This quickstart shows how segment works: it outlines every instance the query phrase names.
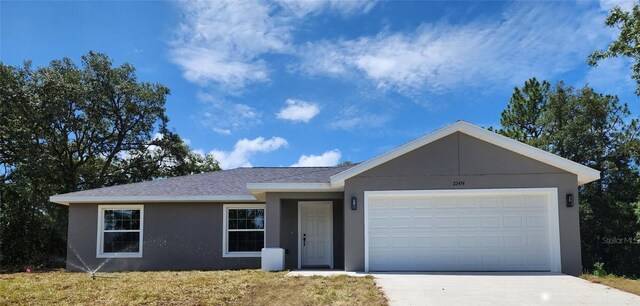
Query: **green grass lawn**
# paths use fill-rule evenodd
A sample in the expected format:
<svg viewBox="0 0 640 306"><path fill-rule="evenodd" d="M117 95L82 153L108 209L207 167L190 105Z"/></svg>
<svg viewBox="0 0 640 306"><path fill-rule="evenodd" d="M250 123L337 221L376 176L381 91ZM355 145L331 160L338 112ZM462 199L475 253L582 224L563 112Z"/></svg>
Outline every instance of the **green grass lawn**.
<svg viewBox="0 0 640 306"><path fill-rule="evenodd" d="M622 290L633 294L640 295L640 280L635 280L617 276L611 275L603 277L589 274L583 274L581 278L597 283L601 284Z"/></svg>
<svg viewBox="0 0 640 306"><path fill-rule="evenodd" d="M92 280L87 273L71 273L60 271L55 272L0 274L0 305L9 304L57 304L138 305L160 304L191 305L224 305L228 304L247 305L315 305L319 304L346 305L384 305L388 303L371 276L363 277L335 276L331 277L302 277L286 276L286 272L263 272L256 270L239 270L235 271L146 272L98 273L98 279Z"/></svg>

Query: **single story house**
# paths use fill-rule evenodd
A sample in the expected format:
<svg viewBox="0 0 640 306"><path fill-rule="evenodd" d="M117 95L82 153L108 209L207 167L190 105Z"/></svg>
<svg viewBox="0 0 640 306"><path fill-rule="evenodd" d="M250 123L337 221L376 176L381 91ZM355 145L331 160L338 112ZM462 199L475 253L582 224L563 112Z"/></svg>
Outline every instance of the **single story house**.
<svg viewBox="0 0 640 306"><path fill-rule="evenodd" d="M146 270L199 270L261 268L262 248L281 250L285 269L327 268L351 271L550 271L576 275L582 273L577 187L600 178L598 171L462 121L458 121L432 133L359 164L335 167L267 167L241 168L96 189L52 196L50 201L69 206L68 249L68 270L102 267L100 271Z"/></svg>

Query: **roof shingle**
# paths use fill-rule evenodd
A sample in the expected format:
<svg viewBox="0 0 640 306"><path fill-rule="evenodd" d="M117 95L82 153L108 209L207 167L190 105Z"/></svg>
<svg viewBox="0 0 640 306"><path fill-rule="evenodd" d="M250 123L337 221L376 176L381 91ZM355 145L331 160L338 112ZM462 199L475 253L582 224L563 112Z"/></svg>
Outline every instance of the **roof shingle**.
<svg viewBox="0 0 640 306"><path fill-rule="evenodd" d="M336 167L267 167L241 168L183 176L136 183L113 186L57 195L66 197L109 196L215 196L238 195L252 195L246 187L248 183L329 183L330 177L355 165Z"/></svg>

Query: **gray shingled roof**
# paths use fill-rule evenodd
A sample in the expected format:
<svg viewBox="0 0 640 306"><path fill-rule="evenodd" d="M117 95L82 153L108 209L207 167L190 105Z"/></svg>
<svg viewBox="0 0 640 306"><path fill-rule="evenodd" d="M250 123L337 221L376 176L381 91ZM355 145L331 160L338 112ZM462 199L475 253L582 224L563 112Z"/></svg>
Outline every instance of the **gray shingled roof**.
<svg viewBox="0 0 640 306"><path fill-rule="evenodd" d="M198 174L162 179L152 181L120 185L57 195L66 197L109 196L215 196L238 195L252 195L246 187L247 183L328 183L331 176L354 166L348 165L339 167L266 167L242 168Z"/></svg>

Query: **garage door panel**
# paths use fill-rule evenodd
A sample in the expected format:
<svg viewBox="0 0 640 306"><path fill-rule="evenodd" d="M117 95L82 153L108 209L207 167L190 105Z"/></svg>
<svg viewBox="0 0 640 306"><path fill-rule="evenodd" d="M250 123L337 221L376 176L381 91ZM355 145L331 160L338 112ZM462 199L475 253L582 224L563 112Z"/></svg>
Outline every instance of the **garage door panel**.
<svg viewBox="0 0 640 306"><path fill-rule="evenodd" d="M499 198L497 197L484 197L477 199L477 200L479 204L479 207L484 208L495 208L499 207Z"/></svg>
<svg viewBox="0 0 640 306"><path fill-rule="evenodd" d="M413 218L413 222L412 226L415 228L429 228L434 226L434 218L432 217L422 216L418 216L418 215Z"/></svg>
<svg viewBox="0 0 640 306"><path fill-rule="evenodd" d="M459 236L459 246L462 247L477 247L479 244L479 237L477 236Z"/></svg>
<svg viewBox="0 0 640 306"><path fill-rule="evenodd" d="M522 208L523 206L523 199L520 197L512 196L508 196L510 197L506 197L500 198L500 203L502 207L503 208L507 209L512 208Z"/></svg>
<svg viewBox="0 0 640 306"><path fill-rule="evenodd" d="M526 223L527 227L535 227L546 228L547 226L547 216L537 215L533 215L535 216L527 216Z"/></svg>
<svg viewBox="0 0 640 306"><path fill-rule="evenodd" d="M522 227L524 222L523 221L523 216L517 215L506 215L505 217L504 215L503 226L506 227Z"/></svg>
<svg viewBox="0 0 640 306"><path fill-rule="evenodd" d="M422 203L428 204L435 203L434 208L442 210L447 210L451 208L452 206L457 204L456 199L446 198L434 198L433 200L425 199L423 200L424 202L417 201L418 205L423 205Z"/></svg>
<svg viewBox="0 0 640 306"><path fill-rule="evenodd" d="M385 217L371 217L369 223L370 221L370 228L374 229L389 228L390 222L391 221L389 218Z"/></svg>
<svg viewBox="0 0 640 306"><path fill-rule="evenodd" d="M520 247L524 246L524 242L525 238L523 235L518 235L516 236L514 235L504 236L504 245L507 247Z"/></svg>
<svg viewBox="0 0 640 306"><path fill-rule="evenodd" d="M435 227L444 228L456 227L457 225L456 218L447 216L446 217L440 216L434 218L434 225Z"/></svg>
<svg viewBox="0 0 640 306"><path fill-rule="evenodd" d="M413 237L413 241L412 239L413 246L414 246L419 249L423 247L430 247L434 246L434 241L433 237L429 236L420 236L418 237Z"/></svg>
<svg viewBox="0 0 640 306"><path fill-rule="evenodd" d="M391 220L391 227L399 229L410 228L412 223L412 218L408 216L406 217L392 217Z"/></svg>
<svg viewBox="0 0 640 306"><path fill-rule="evenodd" d="M444 197L422 196L411 196L400 198L369 198L367 202L368 218L368 251L369 269L373 271L415 270L434 271L550 271L550 253L548 197L536 194L530 195L513 194L508 196L458 195Z"/></svg>

